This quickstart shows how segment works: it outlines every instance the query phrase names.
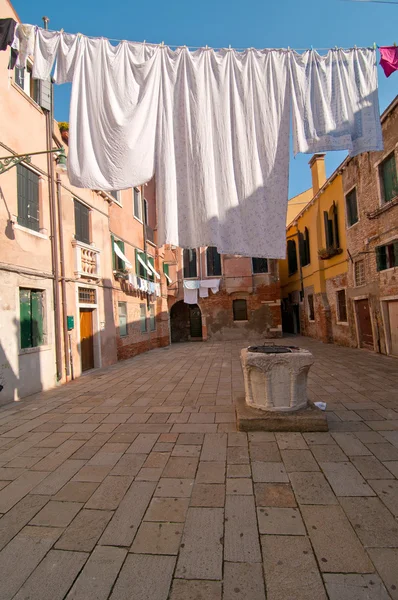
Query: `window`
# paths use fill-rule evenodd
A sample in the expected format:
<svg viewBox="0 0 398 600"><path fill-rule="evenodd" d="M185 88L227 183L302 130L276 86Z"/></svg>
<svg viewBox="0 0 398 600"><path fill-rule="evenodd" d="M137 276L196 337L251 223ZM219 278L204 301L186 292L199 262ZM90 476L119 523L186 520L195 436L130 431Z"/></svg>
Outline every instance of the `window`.
<svg viewBox="0 0 398 600"><path fill-rule="evenodd" d="M155 310L155 306L152 304L150 307L150 331L155 331L156 329L156 321Z"/></svg>
<svg viewBox="0 0 398 600"><path fill-rule="evenodd" d="M339 239L338 220L337 206L334 201L333 204L329 212L324 211L324 220L325 230L326 248L328 249L339 249L340 247Z"/></svg>
<svg viewBox="0 0 398 600"><path fill-rule="evenodd" d="M221 256L218 252L216 247L207 247L206 252L207 274L209 276L221 276L222 272L221 263Z"/></svg>
<svg viewBox="0 0 398 600"><path fill-rule="evenodd" d="M89 226L90 217L89 215L90 211L88 207L76 200L74 200L75 229L75 238L79 241L88 244L90 243Z"/></svg>
<svg viewBox="0 0 398 600"><path fill-rule="evenodd" d="M127 303L125 302L118 302L118 307L119 329L119 333L121 337L126 336L127 334Z"/></svg>
<svg viewBox="0 0 398 600"><path fill-rule="evenodd" d="M392 199L398 195L398 181L396 163L394 152L393 151L379 166L379 172L382 196L382 199L384 203L390 202Z"/></svg>
<svg viewBox="0 0 398 600"><path fill-rule="evenodd" d="M358 211L356 193L356 188L355 188L346 195L346 208L347 220L348 228L358 222Z"/></svg>
<svg viewBox="0 0 398 600"><path fill-rule="evenodd" d="M113 190L108 192L110 196L112 196L117 203L121 204L121 191L119 190Z"/></svg>
<svg viewBox="0 0 398 600"><path fill-rule="evenodd" d="M299 249L301 267L310 264L310 250L309 235L309 231L306 226L303 233L299 232Z"/></svg>
<svg viewBox="0 0 398 600"><path fill-rule="evenodd" d="M15 67L15 83L35 102L39 105L40 99L40 81L32 78L32 70L30 66L24 68Z"/></svg>
<svg viewBox="0 0 398 600"><path fill-rule="evenodd" d="M296 244L294 240L288 240L287 245L288 270L290 276L297 272L297 257Z"/></svg>
<svg viewBox="0 0 398 600"><path fill-rule="evenodd" d="M116 253L114 249L114 245L116 244L124 255L125 250L124 243L124 242L120 240L116 240L112 234L111 239L112 246L113 264L113 270L116 271L123 271L125 268L125 264L124 260L119 257Z"/></svg>
<svg viewBox="0 0 398 600"><path fill-rule="evenodd" d="M84 304L96 304L96 290L92 288L87 288L79 287L78 291L79 303Z"/></svg>
<svg viewBox="0 0 398 600"><path fill-rule="evenodd" d="M309 294L307 297L308 305L308 316L310 321L314 321L315 320L314 311L314 298L313 294Z"/></svg>
<svg viewBox="0 0 398 600"><path fill-rule="evenodd" d="M342 290L338 290L337 293L337 321L342 322L347 322L347 318L346 295L346 290L344 289Z"/></svg>
<svg viewBox="0 0 398 600"><path fill-rule="evenodd" d="M398 267L398 240L383 246L376 247L376 254L377 270L380 271L395 267Z"/></svg>
<svg viewBox="0 0 398 600"><path fill-rule="evenodd" d="M234 321L246 321L248 320L247 313L247 303L245 299L235 299L237 300L233 300L233 315Z"/></svg>
<svg viewBox="0 0 398 600"><path fill-rule="evenodd" d="M148 211L148 202L144 197L143 201L144 217L144 224L147 225L148 225L148 218L149 220Z"/></svg>
<svg viewBox="0 0 398 600"><path fill-rule="evenodd" d="M183 260L184 278L197 278L197 258L196 249L183 249Z"/></svg>
<svg viewBox="0 0 398 600"><path fill-rule="evenodd" d="M354 270L355 280L355 286L360 286L364 285L366 280L365 277L365 269L364 260L360 260L355 262Z"/></svg>
<svg viewBox="0 0 398 600"><path fill-rule="evenodd" d="M39 176L35 173L18 163L17 168L17 184L18 206L18 223L23 226L38 232L39 230Z"/></svg>
<svg viewBox="0 0 398 600"><path fill-rule="evenodd" d="M135 217L141 221L142 221L142 207L141 196L141 192L138 188L134 188L133 211L134 217Z"/></svg>
<svg viewBox="0 0 398 600"><path fill-rule="evenodd" d="M265 258L252 258L252 270L253 274L269 273L268 272L268 260Z"/></svg>
<svg viewBox="0 0 398 600"><path fill-rule="evenodd" d="M44 341L43 325L44 319L44 291L33 289L26 289L20 288L19 292L20 300L20 339L21 349L37 347L43 345Z"/></svg>
<svg viewBox="0 0 398 600"><path fill-rule="evenodd" d="M139 257L145 264L149 264L154 268L154 258L147 255L146 253L136 249L136 272L139 277L146 279L150 281L154 281L154 273L148 268L148 272L138 258Z"/></svg>
<svg viewBox="0 0 398 600"><path fill-rule="evenodd" d="M141 333L143 333L147 331L146 314L146 304L140 304L140 327Z"/></svg>
<svg viewBox="0 0 398 600"><path fill-rule="evenodd" d="M169 273L169 264L163 263L163 271L166 277L167 285L169 286L171 282L171 281Z"/></svg>
<svg viewBox="0 0 398 600"><path fill-rule="evenodd" d="M154 258L150 256L146 256L146 260L154 269ZM147 279L150 281L154 281L154 279L155 277L153 272L151 270L150 273L147 273Z"/></svg>

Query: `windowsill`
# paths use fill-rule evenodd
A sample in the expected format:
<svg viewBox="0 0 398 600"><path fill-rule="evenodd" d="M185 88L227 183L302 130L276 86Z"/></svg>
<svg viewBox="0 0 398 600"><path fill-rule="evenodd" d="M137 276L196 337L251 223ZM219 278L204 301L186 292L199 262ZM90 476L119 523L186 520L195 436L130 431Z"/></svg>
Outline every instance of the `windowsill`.
<svg viewBox="0 0 398 600"><path fill-rule="evenodd" d="M357 224L361 221L358 219L358 221L357 221L351 225L347 226L346 230L348 231L350 230L357 225L359 225Z"/></svg>
<svg viewBox="0 0 398 600"><path fill-rule="evenodd" d="M270 273L268 270L267 272L255 273L253 271L252 275L269 275Z"/></svg>
<svg viewBox="0 0 398 600"><path fill-rule="evenodd" d="M133 218L137 221L142 225L144 224L142 220L143 219L141 219L133 214Z"/></svg>
<svg viewBox="0 0 398 600"><path fill-rule="evenodd" d="M183 277L183 280L199 280L199 277L197 276L193 277Z"/></svg>
<svg viewBox="0 0 398 600"><path fill-rule="evenodd" d="M349 325L347 321L341 322L343 321L336 321L337 326L338 325L347 326Z"/></svg>
<svg viewBox="0 0 398 600"><path fill-rule="evenodd" d="M372 212L367 213L366 215L368 219L372 219L376 218L380 215L394 207L398 205L398 196L396 196L387 202L383 202L381 206Z"/></svg>
<svg viewBox="0 0 398 600"><path fill-rule="evenodd" d="M237 323L247 323L250 321L247 319L245 320L235 320L232 322Z"/></svg>
<svg viewBox="0 0 398 600"><path fill-rule="evenodd" d="M398 267L391 267L378 271L376 272L378 273L384 273L390 271L395 271Z"/></svg>
<svg viewBox="0 0 398 600"><path fill-rule="evenodd" d="M100 252L99 251L99 249L95 247L95 245L93 242L89 243L83 242L75 238L73 238L72 241L72 245L77 245L82 246L87 249Z"/></svg>
<svg viewBox="0 0 398 600"><path fill-rule="evenodd" d="M12 80L11 84L14 89L19 93L27 100L28 100L33 107L41 114L43 115L43 112L41 108L24 90L17 84L13 81Z"/></svg>
<svg viewBox="0 0 398 600"><path fill-rule="evenodd" d="M209 274L205 275L202 279L202 280L218 278L222 278L223 276L222 274L216 275L210 275Z"/></svg>
<svg viewBox="0 0 398 600"><path fill-rule="evenodd" d="M308 322L311 323L315 323L315 320L313 319L308 319Z"/></svg>
<svg viewBox="0 0 398 600"><path fill-rule="evenodd" d="M19 355L32 354L32 353L43 352L51 350L52 346L50 345L43 345L39 346L30 348L19 349Z"/></svg>
<svg viewBox="0 0 398 600"><path fill-rule="evenodd" d="M27 233L36 237L38 237L42 239L49 240L48 235L43 234L34 230L23 226L16 222L12 224L15 230L16 229Z"/></svg>

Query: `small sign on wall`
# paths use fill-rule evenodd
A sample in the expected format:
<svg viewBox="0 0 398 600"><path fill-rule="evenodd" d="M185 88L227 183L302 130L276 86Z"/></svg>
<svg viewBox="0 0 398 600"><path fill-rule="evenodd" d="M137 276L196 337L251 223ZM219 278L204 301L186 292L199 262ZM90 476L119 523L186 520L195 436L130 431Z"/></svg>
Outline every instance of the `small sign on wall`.
<svg viewBox="0 0 398 600"><path fill-rule="evenodd" d="M67 316L67 327L68 331L70 331L74 329L74 316Z"/></svg>

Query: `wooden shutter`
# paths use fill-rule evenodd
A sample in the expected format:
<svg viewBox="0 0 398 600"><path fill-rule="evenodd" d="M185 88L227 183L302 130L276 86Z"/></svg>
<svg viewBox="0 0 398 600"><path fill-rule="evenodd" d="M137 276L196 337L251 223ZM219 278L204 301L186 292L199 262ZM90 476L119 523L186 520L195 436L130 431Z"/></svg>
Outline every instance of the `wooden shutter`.
<svg viewBox="0 0 398 600"><path fill-rule="evenodd" d="M148 273L138 259L139 255L142 261L146 262L146 257L145 253L140 251L136 249L135 254L136 252L136 272L139 277L146 279L148 279Z"/></svg>
<svg viewBox="0 0 398 600"><path fill-rule="evenodd" d="M47 80L41 80L38 87L37 94L37 100L35 97L35 101L45 110L50 111L52 102L52 88L51 77Z"/></svg>
<svg viewBox="0 0 398 600"><path fill-rule="evenodd" d="M392 200L398 193L398 188L397 171L396 167L395 156L393 152L388 158L384 160L381 166L382 176L383 190L384 202L388 202Z"/></svg>
<svg viewBox="0 0 398 600"><path fill-rule="evenodd" d="M305 229L305 242L304 240L305 245L306 265L310 264L311 260L310 255L310 246L309 231L307 227Z"/></svg>
<svg viewBox="0 0 398 600"><path fill-rule="evenodd" d="M206 251L207 275L212 276L221 276L221 257L218 252L216 247L208 247Z"/></svg>
<svg viewBox="0 0 398 600"><path fill-rule="evenodd" d="M338 211L337 207L335 203L333 203L333 243L334 241L333 247L338 248L340 248L339 234L338 221Z"/></svg>
<svg viewBox="0 0 398 600"><path fill-rule="evenodd" d="M31 312L32 334L32 346L34 347L39 346L43 344L43 292L31 290Z"/></svg>
<svg viewBox="0 0 398 600"><path fill-rule="evenodd" d="M90 209L75 199L74 203L75 211L75 236L77 240L87 244L91 243L90 242L89 227L89 210Z"/></svg>
<svg viewBox="0 0 398 600"><path fill-rule="evenodd" d="M21 349L32 347L32 338L31 315L31 294L30 290L26 289L20 289L20 333Z"/></svg>
<svg viewBox="0 0 398 600"><path fill-rule="evenodd" d="M112 268L115 272L116 268L116 254L114 250L114 242L115 242L113 234L111 234L111 239L112 257Z"/></svg>
<svg viewBox="0 0 398 600"><path fill-rule="evenodd" d="M386 246L381 246L376 248L376 255L377 271L381 271L387 269L387 257Z"/></svg>
<svg viewBox="0 0 398 600"><path fill-rule="evenodd" d="M125 262L121 258L116 255L116 266L117 270L124 270L125 268ZM116 240L115 242L120 249L124 254L125 251L124 242L120 240Z"/></svg>
<svg viewBox="0 0 398 600"><path fill-rule="evenodd" d="M18 223L24 227L28 227L28 178L27 176L28 170L23 166L19 164L17 166L17 184L18 206Z"/></svg>
<svg viewBox="0 0 398 600"><path fill-rule="evenodd" d="M154 258L150 256L148 256L144 254L144 259L143 257L144 262L149 263L154 269ZM154 275L151 271L150 275L148 272L147 275L149 281L154 281Z"/></svg>
<svg viewBox="0 0 398 600"><path fill-rule="evenodd" d="M303 235L300 231L298 234L299 248L299 252L300 262L303 267L306 263L305 260L305 256L304 237Z"/></svg>
<svg viewBox="0 0 398 600"><path fill-rule="evenodd" d="M287 248L288 252L288 267L289 275L293 275L297 270L297 257L296 244L294 240L288 240Z"/></svg>
<svg viewBox="0 0 398 600"><path fill-rule="evenodd" d="M326 248L330 248L332 245L332 241L330 237L329 218L328 212L324 211L324 218L325 236Z"/></svg>
<svg viewBox="0 0 398 600"><path fill-rule="evenodd" d="M393 243L393 264L390 266L397 267L398 267L398 241L394 242Z"/></svg>

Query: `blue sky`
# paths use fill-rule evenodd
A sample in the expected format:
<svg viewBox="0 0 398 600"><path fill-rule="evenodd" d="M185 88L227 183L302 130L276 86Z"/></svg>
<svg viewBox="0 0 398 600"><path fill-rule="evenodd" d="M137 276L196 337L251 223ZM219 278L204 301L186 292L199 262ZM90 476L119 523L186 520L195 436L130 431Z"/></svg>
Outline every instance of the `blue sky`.
<svg viewBox="0 0 398 600"><path fill-rule="evenodd" d="M183 0L153 0L145 2L90 0L69 0L65 3L52 0L14 0L13 4L23 22L42 25L41 17L46 14L50 19L50 29L63 29L68 32L121 39L178 45L224 47L230 45L235 48L256 47L268 47L315 48L369 46L375 42L379 45L391 45L398 40L398 4L392 5L335 0L202 0L196 3ZM310 187L309 155L292 156L290 170L290 197ZM389 104L398 92L398 72L387 79L379 66L379 91L381 112ZM56 87L55 106L55 116L59 121L68 120L70 87L65 85ZM327 154L327 174L331 174L344 157L346 153L338 152Z"/></svg>

